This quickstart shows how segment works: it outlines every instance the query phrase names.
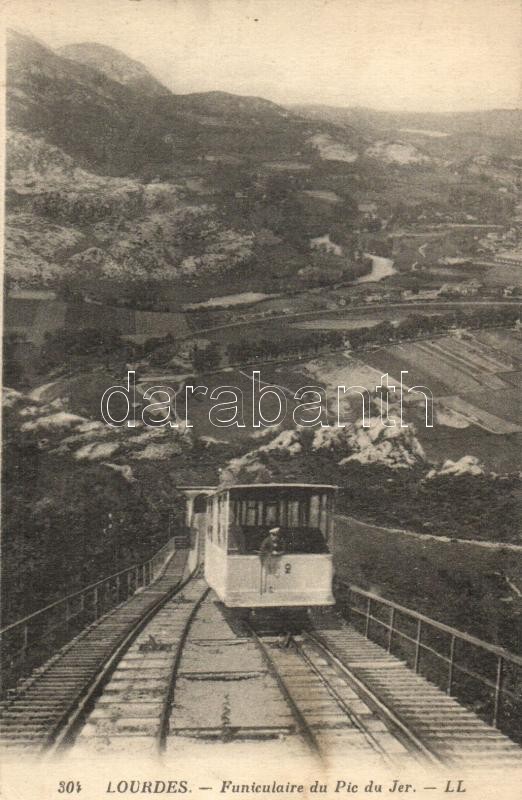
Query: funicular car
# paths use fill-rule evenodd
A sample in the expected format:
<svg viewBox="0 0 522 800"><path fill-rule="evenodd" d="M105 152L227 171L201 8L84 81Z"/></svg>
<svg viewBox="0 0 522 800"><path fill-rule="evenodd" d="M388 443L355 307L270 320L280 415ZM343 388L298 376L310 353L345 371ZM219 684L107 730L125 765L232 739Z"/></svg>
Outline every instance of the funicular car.
<svg viewBox="0 0 522 800"><path fill-rule="evenodd" d="M333 565L329 545L332 539L333 512L336 487L331 485L303 484L272 484L235 485L218 488L207 500L207 518L205 552L205 578L226 606L248 608L293 606L298 607L333 605L334 601L332 593Z"/></svg>

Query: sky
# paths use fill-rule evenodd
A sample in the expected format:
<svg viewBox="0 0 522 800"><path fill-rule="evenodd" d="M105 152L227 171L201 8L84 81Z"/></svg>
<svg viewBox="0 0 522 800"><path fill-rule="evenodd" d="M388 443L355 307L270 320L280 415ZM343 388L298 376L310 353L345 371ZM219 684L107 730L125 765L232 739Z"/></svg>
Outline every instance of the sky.
<svg viewBox="0 0 522 800"><path fill-rule="evenodd" d="M217 90L265 97L279 103L319 103L341 106L365 106L379 109L418 111L452 111L521 107L522 51L522 3L518 0L80 0L4 0L8 21L54 48L72 42L95 41L115 47L141 62L170 89L180 93Z"/></svg>

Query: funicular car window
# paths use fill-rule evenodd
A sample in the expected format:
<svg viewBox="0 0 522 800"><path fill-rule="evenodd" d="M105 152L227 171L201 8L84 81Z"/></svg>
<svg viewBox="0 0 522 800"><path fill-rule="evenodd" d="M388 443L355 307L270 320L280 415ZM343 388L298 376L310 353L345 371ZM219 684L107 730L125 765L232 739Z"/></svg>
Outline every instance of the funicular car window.
<svg viewBox="0 0 522 800"><path fill-rule="evenodd" d="M213 541L214 533L214 497L210 497L207 512L208 519L207 534L210 541Z"/></svg>
<svg viewBox="0 0 522 800"><path fill-rule="evenodd" d="M243 532L246 528L233 521L229 526L228 537L228 553L235 554L247 554L249 551L246 542L245 536Z"/></svg>
<svg viewBox="0 0 522 800"><path fill-rule="evenodd" d="M300 524L299 504L299 500L288 500L288 526L292 527L296 527Z"/></svg>
<svg viewBox="0 0 522 800"><path fill-rule="evenodd" d="M280 527L280 546L277 551L283 554L311 554L328 553L328 548L320 528L296 527ZM232 525L229 530L229 541L228 552L249 555L255 554L260 552L262 544L269 534L269 526L244 526Z"/></svg>
<svg viewBox="0 0 522 800"><path fill-rule="evenodd" d="M230 522L237 525L246 524L246 504L243 500L239 499L231 499L231 511Z"/></svg>
<svg viewBox="0 0 522 800"><path fill-rule="evenodd" d="M309 520L311 526L320 527L320 495L315 494L310 497L310 509Z"/></svg>
<svg viewBox="0 0 522 800"><path fill-rule="evenodd" d="M288 525L288 504L286 498L281 497L279 501L279 525L287 527Z"/></svg>
<svg viewBox="0 0 522 800"><path fill-rule="evenodd" d="M254 499L247 499L247 506L246 525L253 526L257 524L258 510L258 502Z"/></svg>
<svg viewBox="0 0 522 800"><path fill-rule="evenodd" d="M328 497L326 493L312 495L310 499L310 512L309 523L311 527L317 527L321 529L322 533L326 536L328 532L327 528L328 516Z"/></svg>
<svg viewBox="0 0 522 800"><path fill-rule="evenodd" d="M264 512L264 524L269 526L279 524L280 522L279 515L279 505L277 501L267 502L265 503Z"/></svg>
<svg viewBox="0 0 522 800"><path fill-rule="evenodd" d="M323 492L312 492L304 487L257 487L253 484L252 489L231 490L230 513L228 528L228 552L236 554L255 554L259 551L270 530L275 527L280 528L281 550L286 553L324 553L329 551L326 543L328 496Z"/></svg>
<svg viewBox="0 0 522 800"><path fill-rule="evenodd" d="M226 499L224 495L220 494L218 498L217 507L217 544L221 547L224 545L225 541L224 520L225 508L225 501Z"/></svg>

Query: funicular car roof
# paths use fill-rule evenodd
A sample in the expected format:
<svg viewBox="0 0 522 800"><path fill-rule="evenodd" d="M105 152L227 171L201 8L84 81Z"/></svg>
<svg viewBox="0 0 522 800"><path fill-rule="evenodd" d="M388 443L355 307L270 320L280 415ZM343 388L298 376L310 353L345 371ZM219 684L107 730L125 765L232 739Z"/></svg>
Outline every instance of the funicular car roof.
<svg viewBox="0 0 522 800"><path fill-rule="evenodd" d="M273 483L233 484L216 488L215 494L220 494L231 490L284 489L298 489L323 490L329 490L333 491L338 489L338 486L330 484L308 483Z"/></svg>

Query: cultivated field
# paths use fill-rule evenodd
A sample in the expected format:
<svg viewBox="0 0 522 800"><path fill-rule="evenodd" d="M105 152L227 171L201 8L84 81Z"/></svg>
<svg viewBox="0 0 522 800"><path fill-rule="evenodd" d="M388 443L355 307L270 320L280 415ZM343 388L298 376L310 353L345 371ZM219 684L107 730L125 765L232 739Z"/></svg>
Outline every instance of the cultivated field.
<svg viewBox="0 0 522 800"><path fill-rule="evenodd" d="M515 397L510 396L507 403L503 393L501 406L495 398L490 398L486 394L479 399L479 403L471 402L460 396L455 396L444 398L439 401L442 406L461 415L472 423L491 433L498 434L508 434L522 431L521 425L511 420L520 418L520 409L516 407ZM503 415L501 417L491 412L497 411ZM492 410L487 410L486 405Z"/></svg>
<svg viewBox="0 0 522 800"><path fill-rule="evenodd" d="M513 371L515 372L501 373L503 379L510 384L515 387L522 387L522 371Z"/></svg>
<svg viewBox="0 0 522 800"><path fill-rule="evenodd" d="M428 386L443 407L464 416L469 422L495 434L505 434L522 431L519 395L516 388L520 383L520 369L522 365L522 344L517 331L488 331L475 333L470 337L463 339L456 336L445 336L425 342L408 343L385 348L370 355L367 360L372 366L399 374L401 369L407 369L409 373L406 383L410 385L414 383Z"/></svg>
<svg viewBox="0 0 522 800"><path fill-rule="evenodd" d="M189 333L189 330L185 314L172 312L170 313L160 312L135 311L135 321L136 335L144 338L155 337L164 337L168 332L175 336L183 336Z"/></svg>
<svg viewBox="0 0 522 800"><path fill-rule="evenodd" d="M488 271L484 277L484 282L488 285L495 285L504 286L509 285L518 286L522 286L522 271L518 265L498 264Z"/></svg>
<svg viewBox="0 0 522 800"><path fill-rule="evenodd" d="M446 356L433 343L409 343L397 346L397 353L408 364L421 367L428 370L430 374L447 385L450 389L450 394L466 393L479 393L482 388L479 378L463 372L459 366Z"/></svg>
<svg viewBox="0 0 522 800"><path fill-rule="evenodd" d="M466 339L459 339L449 336L438 340L438 344L448 352L452 353L464 363L473 364L476 368L485 370L489 372L496 373L513 369L514 363L514 359L507 354L487 346L487 344L479 342L474 338Z"/></svg>
<svg viewBox="0 0 522 800"><path fill-rule="evenodd" d="M95 304L81 303L68 305L67 308L65 322L65 327L71 330L85 328L113 328L117 329L124 335L135 333L135 313L132 309L118 308Z"/></svg>
<svg viewBox="0 0 522 800"><path fill-rule="evenodd" d="M449 384L435 378L428 368L428 367L421 364L413 364L405 360L397 347L387 347L363 355L366 363L380 371L381 375L387 373L398 380L400 377L401 370L406 370L408 373L404 381L408 386L421 385L429 387L435 396L447 395L450 391Z"/></svg>
<svg viewBox="0 0 522 800"><path fill-rule="evenodd" d="M473 454L497 471L516 469L519 464L515 444L511 447L511 437L519 438L522 431L522 417L518 387L522 380L522 342L518 331L499 330L473 333L463 338L453 335L435 338L429 341L408 343L386 347L362 355L359 361L337 353L307 363L307 370L316 380L326 386L341 384L350 385L361 384L373 389L385 372L389 374L391 382L398 386L401 370L409 372L404 379L405 388L417 385L429 387L435 399L436 420L434 430L425 429L420 415L417 421L419 435L429 457L454 459L466 454ZM506 459L499 459L499 450L506 454ZM501 444L497 436L504 437Z"/></svg>
<svg viewBox="0 0 522 800"><path fill-rule="evenodd" d="M67 303L57 300L31 300L15 298L7 298L5 305L5 331L25 333L28 339L36 344L42 344L46 331L54 331L63 327L69 330L75 330L84 328L105 329L116 329L124 336L145 339L156 336L163 337L169 333L175 336L182 336L189 333L186 316L180 313L149 312L90 303Z"/></svg>
<svg viewBox="0 0 522 800"><path fill-rule="evenodd" d="M477 332L474 336L477 341L488 345L501 353L505 353L522 361L522 333L518 331L494 330L496 331L485 331Z"/></svg>

